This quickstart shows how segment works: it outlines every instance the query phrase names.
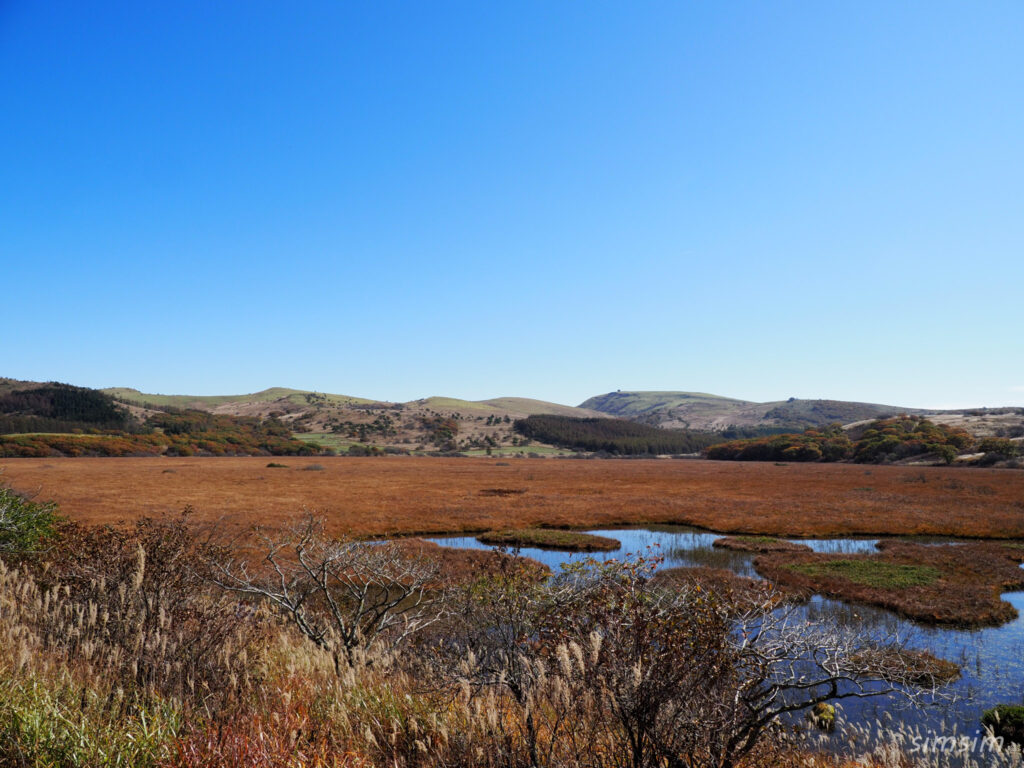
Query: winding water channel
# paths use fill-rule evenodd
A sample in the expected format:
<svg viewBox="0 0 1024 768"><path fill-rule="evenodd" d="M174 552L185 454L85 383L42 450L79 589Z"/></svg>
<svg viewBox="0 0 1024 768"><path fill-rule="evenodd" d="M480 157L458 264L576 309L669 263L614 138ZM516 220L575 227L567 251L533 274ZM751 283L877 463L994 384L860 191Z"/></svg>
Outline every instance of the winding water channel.
<svg viewBox="0 0 1024 768"><path fill-rule="evenodd" d="M999 703L1024 704L1024 592L1008 592L1001 596L1018 610L1018 618L999 627L965 630L921 625L883 609L817 597L796 608L798 617L810 621L828 618L863 629L866 633L896 634L913 646L962 665L962 677L944 689L947 698L911 709L901 697L891 696L846 701L841 708L841 719L863 728L886 730L892 722L924 739L954 735L979 735L981 712ZM519 553L547 564L556 573L563 563L591 557L601 560L624 557L628 553L647 553L649 548L665 559L662 567L703 566L726 568L742 576L757 576L753 563L756 554L711 547L720 534L678 526L659 526L647 528L592 530L586 532L617 539L623 544L620 550L608 553L578 554L533 548L522 548ZM846 554L874 552L878 539L845 538L841 539L795 540L819 552ZM485 549L489 547L466 535L430 539L442 546ZM833 749L844 747L851 731L839 729L831 738Z"/></svg>

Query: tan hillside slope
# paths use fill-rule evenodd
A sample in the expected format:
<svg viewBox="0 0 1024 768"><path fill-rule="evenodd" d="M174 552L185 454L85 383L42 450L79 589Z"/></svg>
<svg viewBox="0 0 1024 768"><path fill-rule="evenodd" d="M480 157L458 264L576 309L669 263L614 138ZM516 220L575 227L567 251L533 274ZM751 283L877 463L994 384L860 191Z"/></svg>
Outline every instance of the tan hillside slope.
<svg viewBox="0 0 1024 768"><path fill-rule="evenodd" d="M836 422L844 424L865 419L873 419L904 413L923 413L918 409L869 403L819 399L796 399L759 403L703 393L663 391L619 391L593 397L582 403L581 407L666 428L686 428L703 431L716 431L737 427L801 429Z"/></svg>
<svg viewBox="0 0 1024 768"><path fill-rule="evenodd" d="M432 397L401 403L295 389L276 387L249 394L204 396L151 394L128 388L110 388L103 391L128 404L143 418L147 408L172 407L198 409L220 414L279 419L290 427L296 435L344 451L352 450L352 446L409 451L457 450L471 452L555 452L551 447L521 439L512 430L512 422L530 415L547 414L567 416L609 418L605 413L527 398L505 397L476 401L445 397Z"/></svg>

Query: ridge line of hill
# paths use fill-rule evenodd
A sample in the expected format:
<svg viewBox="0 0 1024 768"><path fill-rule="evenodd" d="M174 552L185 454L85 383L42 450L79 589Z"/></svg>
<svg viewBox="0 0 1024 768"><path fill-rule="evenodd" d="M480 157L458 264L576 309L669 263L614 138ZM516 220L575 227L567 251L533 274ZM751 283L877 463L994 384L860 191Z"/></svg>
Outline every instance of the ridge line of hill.
<svg viewBox="0 0 1024 768"><path fill-rule="evenodd" d="M594 396L575 406L513 396L476 400L435 396L399 403L285 387L272 387L244 395L168 395L145 393L130 387L112 387L97 391L125 405L134 417L141 420L166 407L201 410L220 415L278 419L297 434L323 434L327 444L346 449L350 439L383 439L416 445L437 443L438 424L452 417L462 424L458 442L480 443L480 450L494 442L511 442L511 422L537 414L579 418L619 418L661 428L717 433L730 438L792 432L838 423L852 429L859 423L901 415L926 415L938 423L965 428L980 436L1016 436L1024 424L1024 409L1014 407L939 411L881 404L823 399L792 399L761 403L708 393L664 390L648 391L617 391ZM30 431L24 393L55 385L0 377L0 401L12 401L0 410L12 424L24 421L23 431ZM37 415L58 422L56 411ZM86 417L65 414L61 419L75 421ZM107 415L105 425L113 426L114 415ZM35 432L46 426L36 418ZM77 426L93 426L88 421Z"/></svg>

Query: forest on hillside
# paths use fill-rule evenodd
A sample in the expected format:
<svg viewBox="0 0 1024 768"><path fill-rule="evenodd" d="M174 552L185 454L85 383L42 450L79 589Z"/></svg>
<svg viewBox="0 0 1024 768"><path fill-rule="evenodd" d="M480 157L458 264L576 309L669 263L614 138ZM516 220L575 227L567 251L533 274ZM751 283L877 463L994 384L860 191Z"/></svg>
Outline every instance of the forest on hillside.
<svg viewBox="0 0 1024 768"><path fill-rule="evenodd" d="M89 429L137 431L140 426L127 410L107 394L92 389L54 382L29 389L19 389L0 395L0 434L47 432L70 432Z"/></svg>
<svg viewBox="0 0 1024 768"><path fill-rule="evenodd" d="M580 418L550 415L534 415L514 422L514 430L526 438L574 450L600 452L629 456L644 455L695 453L724 439L716 434L695 432L688 430L661 429L647 425L619 419L603 418Z"/></svg>
<svg viewBox="0 0 1024 768"><path fill-rule="evenodd" d="M51 382L37 387L14 390L0 396L0 457L123 456L166 455L174 456L313 455L332 453L331 449L294 439L291 430L278 420L216 415L203 411L160 408L141 421L110 396L100 391Z"/></svg>

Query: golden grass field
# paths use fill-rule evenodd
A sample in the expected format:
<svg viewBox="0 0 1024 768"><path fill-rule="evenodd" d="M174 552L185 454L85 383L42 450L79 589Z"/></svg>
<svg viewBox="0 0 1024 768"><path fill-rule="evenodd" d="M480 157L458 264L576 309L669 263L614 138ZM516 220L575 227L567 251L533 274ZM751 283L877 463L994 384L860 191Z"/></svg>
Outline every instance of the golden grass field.
<svg viewBox="0 0 1024 768"><path fill-rule="evenodd" d="M522 460L411 458L260 458L123 458L11 459L0 462L0 480L19 490L57 501L65 515L83 523L112 523L194 507L199 519L274 524L306 508L325 516L329 533L369 535L458 532L533 526L597 527L641 523L684 523L726 532L805 536L856 534L921 534L1024 538L1024 471L825 464L787 464L665 460ZM285 468L268 468L270 462L285 464ZM323 470L304 470L315 462Z"/></svg>

